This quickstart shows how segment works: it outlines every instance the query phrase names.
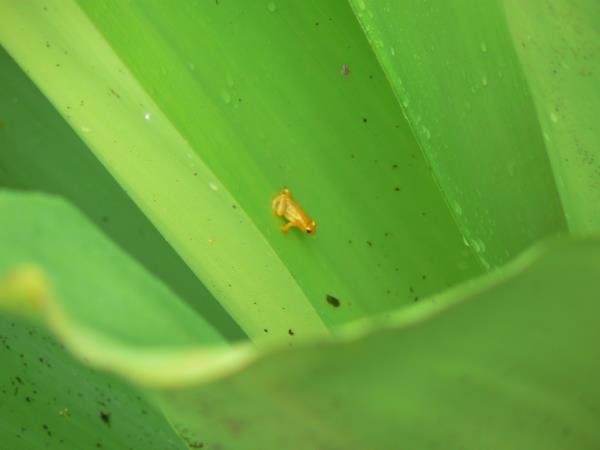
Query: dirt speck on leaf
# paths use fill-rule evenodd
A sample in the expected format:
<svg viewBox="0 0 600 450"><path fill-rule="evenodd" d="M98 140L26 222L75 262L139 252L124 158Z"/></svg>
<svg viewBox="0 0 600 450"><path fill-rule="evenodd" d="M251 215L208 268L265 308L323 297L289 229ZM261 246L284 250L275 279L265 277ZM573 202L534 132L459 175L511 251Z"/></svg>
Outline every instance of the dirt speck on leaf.
<svg viewBox="0 0 600 450"><path fill-rule="evenodd" d="M331 295L327 294L326 297L327 302L331 305L336 308L340 306L341 303L340 300L335 297Z"/></svg>
<svg viewBox="0 0 600 450"><path fill-rule="evenodd" d="M103 411L100 411L99 416L102 421L103 422L108 426L112 425L111 424L111 418L110 414Z"/></svg>

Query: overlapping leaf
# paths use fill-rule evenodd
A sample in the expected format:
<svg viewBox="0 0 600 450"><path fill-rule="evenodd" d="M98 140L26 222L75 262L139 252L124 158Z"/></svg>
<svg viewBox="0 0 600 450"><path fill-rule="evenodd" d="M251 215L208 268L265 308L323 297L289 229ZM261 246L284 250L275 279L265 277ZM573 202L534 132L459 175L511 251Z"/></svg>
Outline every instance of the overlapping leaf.
<svg viewBox="0 0 600 450"><path fill-rule="evenodd" d="M563 1L534 1L524 2L505 0L503 4L513 43L523 67L536 107L538 117L570 229L578 233L597 232L600 228L600 130L597 125L600 108L600 21L600 3L593 0Z"/></svg>
<svg viewBox="0 0 600 450"><path fill-rule="evenodd" d="M466 241L488 268L502 264L539 239L566 230L565 218L546 152L538 118L501 9L496 1L485 2L454 0L440 2L372 0L352 0L354 9L432 168Z"/></svg>
<svg viewBox="0 0 600 450"><path fill-rule="evenodd" d="M594 296L600 287L597 268L600 264L600 240L561 241L532 252L502 271L407 309L378 324L356 324L336 338L304 343L298 347L254 350L244 345L211 350L206 346L219 340L202 321L190 314L187 308L95 231L79 215L59 201L40 197L3 194L0 199L1 225L4 230L1 268L20 262L0 284L0 305L36 307L67 347L94 365L112 370L144 387L157 400L190 448L262 449L267 448L389 449L400 441L414 450L439 447L504 449L508 438L512 446L531 449L596 448L600 442L596 411L600 403L598 351L594 344L600 337L595 322L599 308ZM72 252L85 248L90 257L86 265L72 258ZM147 327L131 329L131 317L140 317Z"/></svg>

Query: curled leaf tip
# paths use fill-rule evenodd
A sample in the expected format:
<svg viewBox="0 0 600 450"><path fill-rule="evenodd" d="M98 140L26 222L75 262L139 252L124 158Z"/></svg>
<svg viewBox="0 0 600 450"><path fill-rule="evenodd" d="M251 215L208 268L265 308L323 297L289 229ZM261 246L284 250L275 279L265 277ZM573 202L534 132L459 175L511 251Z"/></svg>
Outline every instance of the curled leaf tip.
<svg viewBox="0 0 600 450"><path fill-rule="evenodd" d="M48 280L42 269L35 265L27 263L15 267L0 277L0 308L20 313L38 313L44 309L48 302L50 291Z"/></svg>

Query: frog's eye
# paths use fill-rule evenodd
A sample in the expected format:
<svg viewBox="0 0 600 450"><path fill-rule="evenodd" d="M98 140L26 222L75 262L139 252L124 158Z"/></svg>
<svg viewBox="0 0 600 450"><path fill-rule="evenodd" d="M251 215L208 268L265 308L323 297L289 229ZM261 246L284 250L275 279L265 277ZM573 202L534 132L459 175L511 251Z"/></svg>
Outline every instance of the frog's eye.
<svg viewBox="0 0 600 450"><path fill-rule="evenodd" d="M312 233L312 229L307 227L305 230L307 234L311 234Z"/></svg>

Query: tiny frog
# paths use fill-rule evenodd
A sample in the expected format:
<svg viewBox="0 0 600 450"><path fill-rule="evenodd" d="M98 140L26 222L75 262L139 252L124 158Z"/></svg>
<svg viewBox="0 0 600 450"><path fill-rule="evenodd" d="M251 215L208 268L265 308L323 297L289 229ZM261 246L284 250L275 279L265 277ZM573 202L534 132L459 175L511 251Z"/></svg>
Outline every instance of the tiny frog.
<svg viewBox="0 0 600 450"><path fill-rule="evenodd" d="M288 232L291 227L296 227L305 233L310 235L315 234L317 225L315 221L311 219L298 203L294 200L290 191L286 187L272 200L272 209L274 214L278 216L282 216L289 221L281 228L283 232Z"/></svg>

